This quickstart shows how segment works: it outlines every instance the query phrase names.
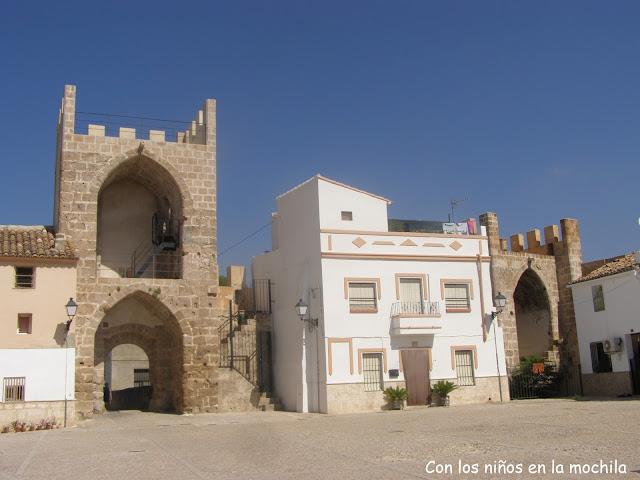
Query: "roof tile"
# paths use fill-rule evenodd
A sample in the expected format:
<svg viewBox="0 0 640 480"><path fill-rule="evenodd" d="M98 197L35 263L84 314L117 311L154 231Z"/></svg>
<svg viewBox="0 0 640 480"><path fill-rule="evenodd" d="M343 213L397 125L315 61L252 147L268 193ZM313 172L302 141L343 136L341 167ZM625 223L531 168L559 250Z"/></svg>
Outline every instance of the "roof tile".
<svg viewBox="0 0 640 480"><path fill-rule="evenodd" d="M42 226L0 226L0 257L57 258L62 258L75 259L75 253L72 246L69 241L65 241L62 248L56 248L54 231L50 228Z"/></svg>

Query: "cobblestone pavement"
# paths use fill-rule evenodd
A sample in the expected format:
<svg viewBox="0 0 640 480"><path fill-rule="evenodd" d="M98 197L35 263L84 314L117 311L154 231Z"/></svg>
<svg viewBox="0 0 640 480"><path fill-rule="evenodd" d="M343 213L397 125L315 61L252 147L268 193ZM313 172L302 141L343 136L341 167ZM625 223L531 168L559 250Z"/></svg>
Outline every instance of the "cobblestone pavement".
<svg viewBox="0 0 640 480"><path fill-rule="evenodd" d="M0 479L108 479L112 480L165 479L334 479L449 478L458 477L459 460L468 464L478 463L479 473L466 478L514 478L518 475L491 475L483 473L485 464L514 468L521 463L526 474L529 463L545 464L546 474L523 475L532 478L606 478L599 474L572 475L567 472L570 464L624 463L630 473L610 478L640 478L640 453L640 400L599 401L536 400L442 408L426 408L337 416L276 412L185 416L130 412L110 413L85 422L73 429L0 435ZM425 468L430 459L439 465L451 464L453 474L426 473ZM551 474L551 461L565 466L565 475Z"/></svg>

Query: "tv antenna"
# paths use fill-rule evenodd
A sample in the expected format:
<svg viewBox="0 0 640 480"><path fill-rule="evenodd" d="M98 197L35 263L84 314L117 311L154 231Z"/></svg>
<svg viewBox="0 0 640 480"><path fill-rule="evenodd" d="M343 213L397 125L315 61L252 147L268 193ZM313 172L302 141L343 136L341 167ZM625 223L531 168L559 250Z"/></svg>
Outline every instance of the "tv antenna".
<svg viewBox="0 0 640 480"><path fill-rule="evenodd" d="M457 199L451 198L450 203L451 212L449 217L450 223L455 223L455 214L454 216L455 208L457 207L462 203L467 201L469 199L466 197L461 199Z"/></svg>

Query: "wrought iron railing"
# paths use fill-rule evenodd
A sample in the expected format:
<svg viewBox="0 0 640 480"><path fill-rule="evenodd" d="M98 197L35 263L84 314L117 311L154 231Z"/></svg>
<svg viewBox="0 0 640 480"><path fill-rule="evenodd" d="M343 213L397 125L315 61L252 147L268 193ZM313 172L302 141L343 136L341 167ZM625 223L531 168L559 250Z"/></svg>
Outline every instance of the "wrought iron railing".
<svg viewBox="0 0 640 480"><path fill-rule="evenodd" d="M5 377L3 380L3 402L16 402L25 400L25 377Z"/></svg>
<svg viewBox="0 0 640 480"><path fill-rule="evenodd" d="M401 301L392 304L391 315L393 317L404 315L438 316L440 315L440 302L421 301L415 302L417 301L409 302Z"/></svg>
<svg viewBox="0 0 640 480"><path fill-rule="evenodd" d="M239 311L235 313L231 311L229 316L218 328L218 335L220 340L219 351L219 367L226 368L230 368L238 372L248 381L253 385L258 386L258 361L256 335L255 329L246 328L249 321L247 313L243 311Z"/></svg>
<svg viewBox="0 0 640 480"><path fill-rule="evenodd" d="M184 121L160 119L128 115L103 113L77 111L75 117L75 133L82 134L87 134L89 129L89 125L98 125L104 127L104 136L119 137L121 127L135 129L135 137L139 139L150 139L150 131L160 131L165 133L166 141L176 141L178 135L192 127L192 122Z"/></svg>
<svg viewBox="0 0 640 480"><path fill-rule="evenodd" d="M170 279L178 279L182 277L182 254L178 251L164 251L156 254L152 251L147 251L145 255L139 255L134 259L129 255L102 255L98 258L97 269L98 276L103 278L110 277L133 278Z"/></svg>

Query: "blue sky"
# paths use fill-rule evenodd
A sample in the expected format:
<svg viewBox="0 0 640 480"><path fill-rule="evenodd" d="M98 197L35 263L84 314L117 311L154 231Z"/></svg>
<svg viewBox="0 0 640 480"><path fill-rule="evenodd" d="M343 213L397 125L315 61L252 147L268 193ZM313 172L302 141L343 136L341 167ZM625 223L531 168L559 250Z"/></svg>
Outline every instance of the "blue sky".
<svg viewBox="0 0 640 480"><path fill-rule="evenodd" d="M262 2L56 2L5 2L0 20L0 108L0 224L51 224L55 123L64 83L77 84L79 110L189 120L207 96L218 99L218 228L220 252L268 222L275 196L317 172L395 200L389 212L395 218L446 219L450 198L468 197L455 216L473 216L488 210L498 212L503 236L558 222L562 216L580 220L585 260L610 256L640 248L638 185L640 178L640 2L402 1L294 1ZM242 263L271 246L267 229L222 256L220 264Z"/></svg>

